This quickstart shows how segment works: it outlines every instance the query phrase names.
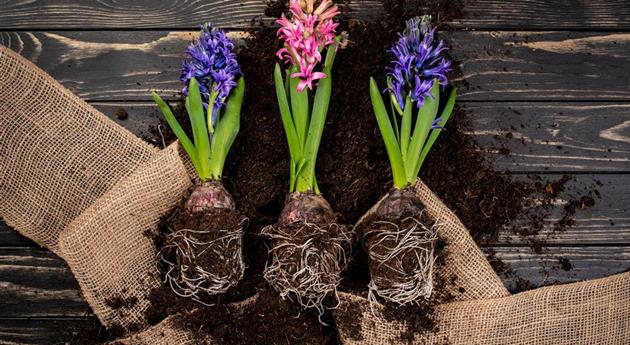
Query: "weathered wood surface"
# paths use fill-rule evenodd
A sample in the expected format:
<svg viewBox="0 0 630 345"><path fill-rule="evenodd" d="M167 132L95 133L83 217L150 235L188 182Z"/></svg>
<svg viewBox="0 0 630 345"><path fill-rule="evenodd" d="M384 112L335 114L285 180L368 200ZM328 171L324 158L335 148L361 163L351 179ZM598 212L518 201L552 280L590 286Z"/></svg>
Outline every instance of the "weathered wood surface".
<svg viewBox="0 0 630 345"><path fill-rule="evenodd" d="M630 60L630 33L616 32L456 32L449 36L449 40L453 47L452 54L460 62L463 78L468 86L461 90L461 100L526 101L536 100L625 101L630 100L630 81L627 76L626 66Z"/></svg>
<svg viewBox="0 0 630 345"><path fill-rule="evenodd" d="M223 28L248 28L261 22L272 23L274 19L265 15L267 0L250 0L228 1L215 0L201 1L186 0L166 1L143 0L125 1L107 0L97 1L75 0L61 0L15 1L0 1L0 29L30 29L35 28L48 30L55 29L159 29L167 28L180 29L194 29L200 23L208 21ZM379 1L354 0L342 5L345 16L361 20L373 19L381 13L382 6Z"/></svg>
<svg viewBox="0 0 630 345"><path fill-rule="evenodd" d="M626 246L618 247L550 247L540 254L534 253L531 249L523 247L507 247L495 248L497 257L510 265L515 274L502 278L507 287L511 289L522 280L529 281L529 288L557 283L573 282L582 280L599 278L628 270L630 266L630 247ZM563 261L572 267L563 266Z"/></svg>
<svg viewBox="0 0 630 345"><path fill-rule="evenodd" d="M463 103L473 122L475 139L489 154L497 170L551 172L555 171L590 172L630 172L630 103L539 103L511 102L502 103L482 102Z"/></svg>
<svg viewBox="0 0 630 345"><path fill-rule="evenodd" d="M90 309L81 294L77 283L64 261L48 251L27 247L14 247L10 248L0 247L0 318L23 317L78 316L85 316Z"/></svg>
<svg viewBox="0 0 630 345"><path fill-rule="evenodd" d="M444 35L452 45L453 56L461 62L462 77L466 82L459 92L459 100L490 101L545 101L562 100L597 101L630 101L630 81L627 77L627 67L630 63L630 33L604 32L459 32ZM20 32L8 31L0 33L0 43L10 47L31 60L78 95L87 100L150 100L150 89L160 90L163 95L169 97L175 96L181 87L178 77L186 46L195 32L181 31L106 31ZM352 63L343 60L341 51L338 63Z"/></svg>
<svg viewBox="0 0 630 345"><path fill-rule="evenodd" d="M506 228L499 236L499 245L526 245L533 240L545 240L549 246L562 245L571 245L575 246L586 245L590 246L605 245L630 245L630 179L626 174L577 174L564 186L565 191L560 193L557 199L553 200L553 207L546 210L538 209L534 211L545 216L545 226L537 235L524 237L515 234L511 228ZM558 231L555 227L561 217L565 214L564 209L568 202L574 200L578 200L583 196L591 196L596 203L592 206L577 209L574 216L575 224L563 231ZM0 221L0 246L36 246L30 240L26 239ZM550 174L541 176L543 185L547 181L558 181L562 175ZM528 177L517 175L516 178L528 179ZM534 201L541 196L533 196Z"/></svg>
<svg viewBox="0 0 630 345"><path fill-rule="evenodd" d="M82 300L79 289L70 270L63 261L44 250L28 248L0 248L0 326L3 319L14 318L73 317L91 316L88 305ZM630 247L624 246L551 247L540 253L535 253L528 247L492 247L496 256L514 269L514 275L502 277L506 286L512 286L520 279L529 280L533 286L546 285L557 282L570 282L607 276L630 268ZM565 270L560 263L561 258L568 260L573 267L569 270Z"/></svg>
<svg viewBox="0 0 630 345"><path fill-rule="evenodd" d="M454 21L453 25L457 27L480 29L504 30L515 29L528 29L561 30L570 29L585 30L589 29L593 30L602 29L625 30L630 29L630 2L623 0L558 0L550 1L528 0L463 0L463 18Z"/></svg>
<svg viewBox="0 0 630 345"><path fill-rule="evenodd" d="M97 329L98 321L94 318L86 317L88 318L49 318L41 319L37 318L33 319L0 319L0 344L6 345L15 344L22 344L65 345L70 344L69 341L75 341L78 339L86 340L85 337L91 335L86 333L86 329Z"/></svg>
<svg viewBox="0 0 630 345"><path fill-rule="evenodd" d="M630 104L590 103L546 103L510 102L503 103L487 102L461 102L460 104L468 113L474 127L470 133L485 151L498 171L525 172L594 172L609 173L630 172ZM94 103L95 107L140 137L152 137L151 129L155 130L155 123L161 116L155 105L149 102L121 102L117 103ZM124 120L117 119L115 112L122 108L128 113L128 118Z"/></svg>
<svg viewBox="0 0 630 345"><path fill-rule="evenodd" d="M271 18L265 16L266 0L225 1L213 0L199 2L190 0L165 1L140 0L124 2L112 0L101 1L67 0L9 1L0 2L0 29L29 29L36 28L44 30L67 29L152 29L168 28L189 29L203 21L211 21L223 27L236 28L245 28L260 20L271 22ZM581 0L540 1L532 0L463 0L462 17L449 23L454 27L472 29L580 29L608 29L619 30L630 29L630 2L623 0L596 0L592 1ZM360 19L368 19L377 18L383 11L381 3L375 0L351 0L343 7L345 16Z"/></svg>

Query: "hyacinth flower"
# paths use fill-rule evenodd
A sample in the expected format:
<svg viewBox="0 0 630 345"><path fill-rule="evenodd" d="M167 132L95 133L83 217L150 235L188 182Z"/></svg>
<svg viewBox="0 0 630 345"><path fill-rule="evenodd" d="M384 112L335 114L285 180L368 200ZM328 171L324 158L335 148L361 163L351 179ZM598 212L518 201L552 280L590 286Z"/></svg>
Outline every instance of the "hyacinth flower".
<svg viewBox="0 0 630 345"><path fill-rule="evenodd" d="M447 74L451 69L451 61L444 56L446 49L443 42L436 37L434 28L430 27L430 16L412 18L407 21L405 30L391 48L392 60L387 69L387 88L384 93L389 102L388 108L374 79L370 79L370 96L377 122L384 141L391 165L393 178L393 188L357 225L357 231L362 235L364 250L368 253L371 278L368 297L374 301L378 296L401 305L416 303L431 296L433 285L432 276L434 260L434 245L437 238L435 222L427 216L414 188L421 168L429 151L443 129L451 114L455 103L456 91L448 86ZM440 107L440 98L445 94L449 97Z"/></svg>
<svg viewBox="0 0 630 345"><path fill-rule="evenodd" d="M168 233L159 254L162 261L166 266L165 279L177 294L203 303L204 294L220 294L235 284L243 277L244 267L242 256L242 222L236 211L235 202L223 186L221 180L226 157L240 128L240 114L245 85L234 51L234 44L223 31L206 24L202 26L199 37L188 46L189 59L184 61L181 76L184 86L185 106L192 129L192 140L187 135L164 100L153 91L153 97L168 124L190 159L197 173L197 178L188 198L169 220L170 233Z"/></svg>
<svg viewBox="0 0 630 345"><path fill-rule="evenodd" d="M321 194L315 176L316 160L330 101L332 79L331 72L337 49L342 39L336 34L337 23L333 19L339 12L330 0L324 0L316 6L314 0L290 0L291 18L283 17L277 21L281 26L277 34L284 44L277 54L288 66L284 72L278 63L275 67L274 76L277 99L290 153L290 163L289 194L277 223L262 230L272 241L271 258L264 272L264 277L281 296L295 301L305 307L316 307L321 314L324 310L324 300L327 295L336 296L336 288L339 282L341 271L345 268L352 237L347 227L337 223L337 218L331 207Z"/></svg>

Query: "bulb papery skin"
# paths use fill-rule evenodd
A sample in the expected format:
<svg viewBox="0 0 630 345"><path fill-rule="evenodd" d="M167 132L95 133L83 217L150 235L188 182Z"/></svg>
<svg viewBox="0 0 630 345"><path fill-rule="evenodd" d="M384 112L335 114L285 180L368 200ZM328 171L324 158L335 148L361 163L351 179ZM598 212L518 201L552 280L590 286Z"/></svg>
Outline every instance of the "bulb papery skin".
<svg viewBox="0 0 630 345"><path fill-rule="evenodd" d="M336 221L336 216L330 205L321 194L307 192L305 193L291 193L288 197L279 219L278 225L285 226L301 223L322 224L328 224Z"/></svg>
<svg viewBox="0 0 630 345"><path fill-rule="evenodd" d="M236 208L235 202L231 196L219 181L207 181L196 185L185 204L185 208L190 214L203 213L215 209L225 209L234 211Z"/></svg>

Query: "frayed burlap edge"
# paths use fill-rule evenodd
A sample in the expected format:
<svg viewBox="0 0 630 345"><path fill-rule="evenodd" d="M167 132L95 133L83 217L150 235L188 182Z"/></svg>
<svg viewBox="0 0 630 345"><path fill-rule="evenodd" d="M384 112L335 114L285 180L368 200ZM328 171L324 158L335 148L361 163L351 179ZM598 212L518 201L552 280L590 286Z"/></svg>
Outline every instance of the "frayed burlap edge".
<svg viewBox="0 0 630 345"><path fill-rule="evenodd" d="M340 294L341 304L334 314L343 345L374 345L389 344L393 345L472 344L494 345L513 344L559 345L630 344L630 272L590 281L541 288L501 298L453 302L438 306L435 311L437 326L433 332L417 333L403 322L390 320L383 316L383 306L361 297L346 293Z"/></svg>
<svg viewBox="0 0 630 345"><path fill-rule="evenodd" d="M438 237L445 241L448 247L445 253L444 267L440 273L450 281L454 276L456 284L450 284L443 287L447 293L453 296L454 300L483 299L508 296L509 293L498 276L492 268L482 252L471 237L469 232L454 213L418 178L415 188L416 194L426 209L430 217L436 221L437 225ZM384 198L376 203L357 223L355 228L360 227L361 223L375 212Z"/></svg>

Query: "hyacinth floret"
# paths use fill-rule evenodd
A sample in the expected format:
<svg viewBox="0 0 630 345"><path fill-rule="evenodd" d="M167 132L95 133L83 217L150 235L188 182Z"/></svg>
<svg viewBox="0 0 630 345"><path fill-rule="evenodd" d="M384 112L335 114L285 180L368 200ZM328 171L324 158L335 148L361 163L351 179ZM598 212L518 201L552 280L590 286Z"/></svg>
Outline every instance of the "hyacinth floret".
<svg viewBox="0 0 630 345"><path fill-rule="evenodd" d="M237 85L236 80L238 76L242 74L234 52L234 44L224 31L213 27L210 23L202 24L199 37L187 47L187 51L190 59L184 60L180 80L185 84L182 90L183 96L188 96L188 88L191 78L197 78L204 108L207 112L209 103L212 103L212 126L216 125L217 112L224 106L226 99L229 95L231 90Z"/></svg>
<svg viewBox="0 0 630 345"><path fill-rule="evenodd" d="M387 68L388 80L388 89L393 95L398 106L402 110L405 105L405 98L408 94L414 104L420 108L424 103L425 97L429 96L435 79L443 89L448 85L447 75L451 70L452 62L443 56L447 49L442 40L439 40L430 24L430 16L410 18L406 23L406 28L389 51L395 56Z"/></svg>
<svg viewBox="0 0 630 345"><path fill-rule="evenodd" d="M290 0L289 8L292 15L290 20L283 15L276 22L281 26L277 33L278 37L284 41L284 46L276 53L279 58L297 67L297 72L291 74L291 78L300 78L297 88L300 93L305 88L312 90L313 82L319 79L326 78L326 74L315 69L322 59L321 53L324 48L335 43L336 31L338 24L333 19L339 12L338 7L332 4L332 0L323 0L315 9L315 0Z"/></svg>

